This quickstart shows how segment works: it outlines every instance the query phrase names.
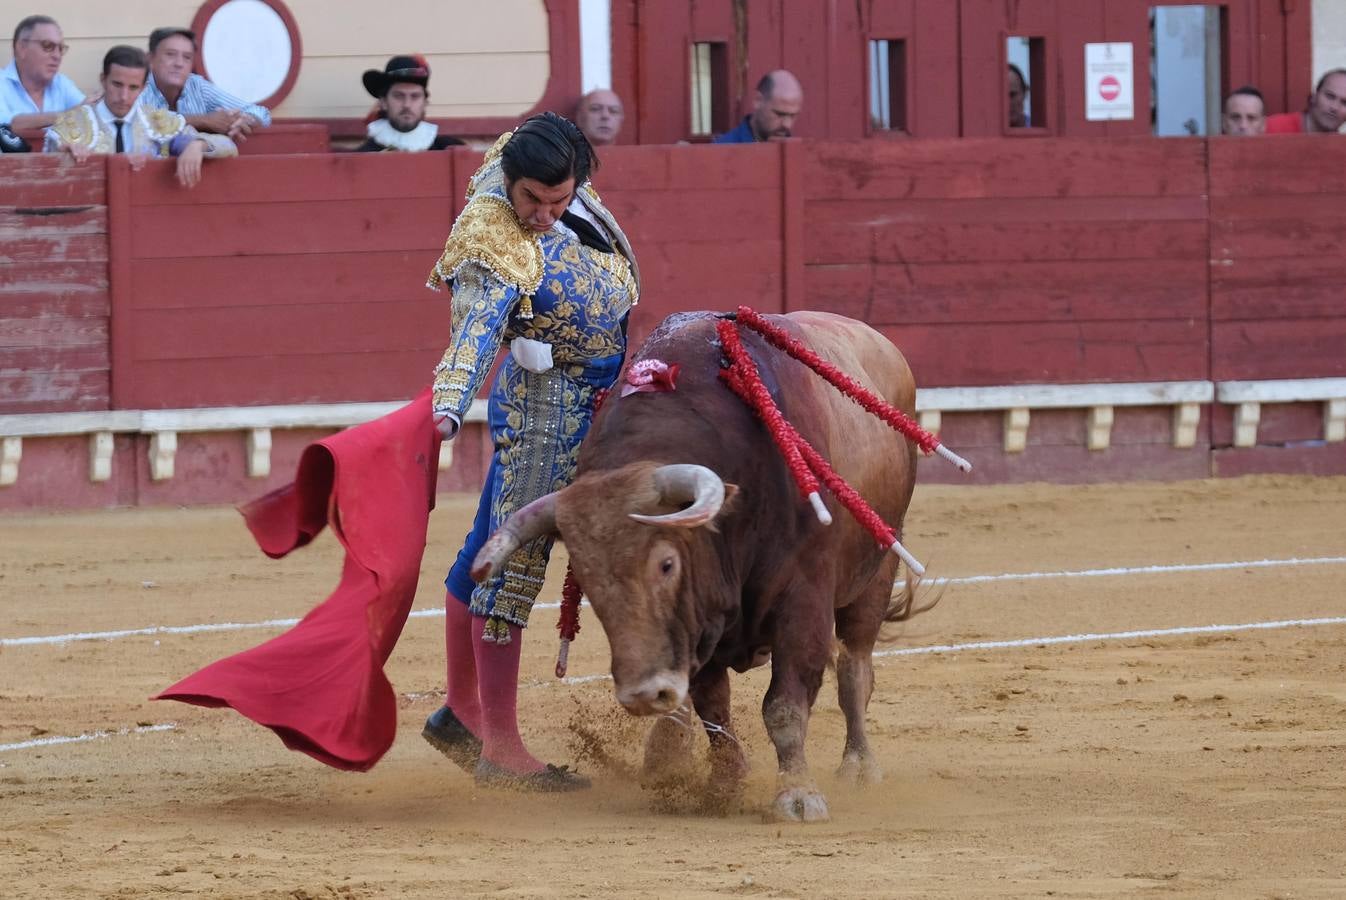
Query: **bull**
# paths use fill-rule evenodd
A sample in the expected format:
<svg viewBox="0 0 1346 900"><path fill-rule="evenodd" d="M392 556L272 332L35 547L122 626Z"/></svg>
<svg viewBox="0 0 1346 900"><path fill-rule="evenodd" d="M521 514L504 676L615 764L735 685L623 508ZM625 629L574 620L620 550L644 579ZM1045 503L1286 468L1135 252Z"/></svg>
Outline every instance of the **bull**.
<svg viewBox="0 0 1346 900"><path fill-rule="evenodd" d="M729 669L741 672L770 660L771 677L761 711L780 763L775 813L786 820L817 821L828 818L827 801L811 777L804 751L810 711L836 647L838 694L847 729L839 777L853 783L876 781L883 775L866 737L864 717L874 687L872 652L882 625L913 614L912 577L898 593L893 588L899 561L829 496L833 523L825 527L801 496L762 422L718 377L723 361L711 312L671 315L651 335L631 361L656 360L681 366L675 389L614 396L603 405L582 447L574 483L521 509L485 544L475 562L473 577L486 578L523 544L549 533L565 541L574 571L609 641L615 697L630 714L651 715L680 710L688 697L709 734L712 787L731 794L740 790L748 766L740 745L732 736ZM744 342L783 415L899 534L914 486L916 447L843 396L815 374L744 329ZM916 385L898 348L865 324L826 312L798 312L767 318L897 408L913 413Z"/></svg>

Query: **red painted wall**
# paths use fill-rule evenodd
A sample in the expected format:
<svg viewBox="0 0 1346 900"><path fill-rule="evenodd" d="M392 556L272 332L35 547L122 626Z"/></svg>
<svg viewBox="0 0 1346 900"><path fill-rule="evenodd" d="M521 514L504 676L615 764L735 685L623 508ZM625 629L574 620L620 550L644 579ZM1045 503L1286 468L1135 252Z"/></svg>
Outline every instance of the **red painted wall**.
<svg viewBox="0 0 1346 900"><path fill-rule="evenodd" d="M1056 382L1185 380L1207 378L1206 147L1205 141L1140 139L1104 141L1062 139L1048 142L988 140L806 144L805 215L811 234L804 253L807 304L844 311L879 327L904 350L923 384L930 386Z"/></svg>
<svg viewBox="0 0 1346 900"><path fill-rule="evenodd" d="M1210 141L1211 375L1218 380L1346 376L1346 268L1340 238L1346 225L1346 187L1341 182L1342 154L1337 147L1315 142L1314 137L1298 135L1251 141L1227 140Z"/></svg>
<svg viewBox="0 0 1346 900"><path fill-rule="evenodd" d="M0 412L43 412L108 408L109 400L109 345L108 218L103 159L97 157L80 166L62 157L0 157Z"/></svg>
<svg viewBox="0 0 1346 900"><path fill-rule="evenodd" d="M1338 148L1332 140L1288 137L1253 140L1092 139L808 142L736 147L618 147L604 152L596 183L638 249L644 288L630 331L637 343L670 311L752 305L765 311L826 308L873 322L903 348L923 386L1095 381L1213 380L1346 376L1346 265L1336 245L1343 221ZM133 409L400 399L424 387L448 337L448 298L422 287L481 156L461 149L438 154L262 156L210 163L202 186L183 192L165 161L133 173L124 159L5 158L0 203L0 413L115 408ZM1233 451L1228 410L1217 405L1204 419L1198 451L1174 451L1165 410L1119 410L1113 449L1097 455L1083 449L1083 416L1077 410L1034 414L1027 455L1003 457L997 414L947 415L947 442L979 457L978 479L1173 477L1256 470L1346 471L1342 445L1313 446L1322 424L1313 405L1267 407L1259 448ZM81 504L243 499L267 485L244 477L242 438L183 436L178 479L152 484L145 473L143 439L120 438L113 482L64 491ZM87 477L87 439L26 439L20 483L0 491L5 508L50 505L57 486ZM474 489L485 456L479 428L456 448L465 461L442 479L444 487ZM278 436L274 471L283 474L295 435ZM206 494L185 475L212 482Z"/></svg>

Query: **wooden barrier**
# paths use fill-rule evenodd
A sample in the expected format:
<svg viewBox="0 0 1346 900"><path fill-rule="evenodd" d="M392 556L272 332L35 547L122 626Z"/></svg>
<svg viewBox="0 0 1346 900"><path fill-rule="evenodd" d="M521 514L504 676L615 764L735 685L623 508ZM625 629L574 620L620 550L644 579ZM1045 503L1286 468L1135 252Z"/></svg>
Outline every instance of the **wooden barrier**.
<svg viewBox="0 0 1346 900"><path fill-rule="evenodd" d="M1344 150L1334 141L1317 141L1309 134L1254 141L1216 140L1209 142L1210 151L1211 376L1219 381L1326 379L1346 377L1346 268L1339 237L1346 220L1346 188L1340 181ZM1218 407L1212 425L1214 471L1224 474L1266 471L1313 471L1327 473L1346 472L1346 447L1326 440L1324 396L1296 402L1285 400L1256 416L1251 445L1238 432L1250 432L1246 409L1240 423L1238 403Z"/></svg>
<svg viewBox="0 0 1346 900"><path fill-rule="evenodd" d="M103 159L96 158L79 165L64 157L0 156L0 413L106 409L109 404L109 342L108 218Z"/></svg>
<svg viewBox="0 0 1346 900"><path fill-rule="evenodd" d="M275 123L270 126L253 130L247 139L239 143L240 154L249 156L312 153L326 153L330 151L331 137L327 126L315 123Z"/></svg>
<svg viewBox="0 0 1346 900"><path fill-rule="evenodd" d="M941 408L945 441L979 458L978 480L1181 477L1249 471L1346 471L1335 386L1346 372L1346 314L1338 301L1346 267L1334 245L1342 198L1332 184L1341 153L1331 141L1282 137L1274 140L988 140L605 148L595 182L636 246L644 287L630 327L633 345L670 311L751 305L766 312L821 307L870 321L904 349L924 389L973 389L944 396L980 398ZM0 198L0 415L107 409L126 411L395 401L423 388L448 337L448 297L423 288L481 154L459 147L442 153L264 155L209 163L201 186L183 191L166 160L133 172L125 159L4 158ZM179 477L154 481L147 469L92 502L191 501L183 476L218 438L202 433L179 445ZM1122 386L1246 382L1260 400L1257 428L1249 431L1248 400L1135 402ZM30 431L4 458L29 474L0 494L0 506L44 504L23 485L54 449ZM53 436L64 466L87 472L94 457L120 472L86 436ZM1005 406L995 391L1017 385L1053 387L1051 404ZM241 433L227 439L234 489L252 484L244 471L255 454ZM1303 399L1284 399L1277 382L1315 380ZM486 448L479 434L463 442L475 467ZM145 463L144 434L113 437L116 449L133 440ZM288 451L277 438L275 467L284 467Z"/></svg>

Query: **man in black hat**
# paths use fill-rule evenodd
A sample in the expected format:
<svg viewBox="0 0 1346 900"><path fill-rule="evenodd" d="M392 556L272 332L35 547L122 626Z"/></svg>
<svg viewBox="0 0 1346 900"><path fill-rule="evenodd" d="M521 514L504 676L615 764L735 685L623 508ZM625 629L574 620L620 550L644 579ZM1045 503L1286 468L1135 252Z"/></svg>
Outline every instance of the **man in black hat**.
<svg viewBox="0 0 1346 900"><path fill-rule="evenodd" d="M362 78L365 89L379 101L380 116L370 123L367 130L368 139L356 149L361 152L388 151L413 152L444 149L449 146L462 145L463 141L450 136L438 134L438 126L424 120L428 103L428 84L430 69L422 56L399 55L390 59L382 72L375 70L364 71Z"/></svg>

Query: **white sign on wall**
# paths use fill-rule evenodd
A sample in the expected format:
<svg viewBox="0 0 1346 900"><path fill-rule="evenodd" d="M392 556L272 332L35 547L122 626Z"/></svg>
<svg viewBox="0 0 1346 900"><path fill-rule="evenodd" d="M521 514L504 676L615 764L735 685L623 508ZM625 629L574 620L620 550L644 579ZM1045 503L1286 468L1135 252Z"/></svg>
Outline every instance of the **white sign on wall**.
<svg viewBox="0 0 1346 900"><path fill-rule="evenodd" d="M209 78L224 90L250 102L259 102L272 96L284 83L291 67L294 51L286 23L273 7L262 0L227 0L212 16L200 38L202 59Z"/></svg>
<svg viewBox="0 0 1346 900"><path fill-rule="evenodd" d="M1086 119L1090 121L1134 119L1134 84L1133 45L1129 43L1087 43L1085 47L1085 61Z"/></svg>

